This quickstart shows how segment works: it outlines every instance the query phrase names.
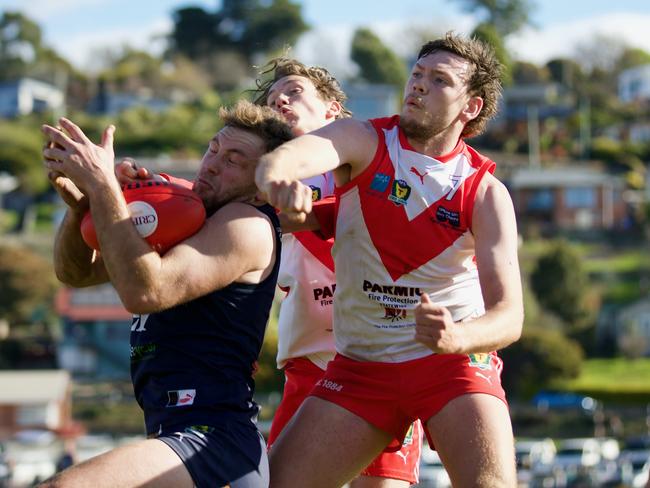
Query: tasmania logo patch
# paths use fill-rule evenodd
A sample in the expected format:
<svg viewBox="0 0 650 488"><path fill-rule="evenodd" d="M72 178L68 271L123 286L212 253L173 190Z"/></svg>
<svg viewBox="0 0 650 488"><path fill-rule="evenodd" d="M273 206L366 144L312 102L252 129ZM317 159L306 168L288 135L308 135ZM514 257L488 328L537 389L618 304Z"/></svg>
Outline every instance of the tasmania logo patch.
<svg viewBox="0 0 650 488"><path fill-rule="evenodd" d="M317 201L321 199L322 197L322 192L320 188L313 185L309 185L312 191L312 202Z"/></svg>
<svg viewBox="0 0 650 488"><path fill-rule="evenodd" d="M482 370L492 370L491 360L491 356L487 353L473 353L468 355L469 359L469 366L478 368Z"/></svg>
<svg viewBox="0 0 650 488"><path fill-rule="evenodd" d="M402 205L406 204L411 192L411 188L405 180L400 179L394 181L391 189L391 193L388 198L391 201L397 205Z"/></svg>
<svg viewBox="0 0 650 488"><path fill-rule="evenodd" d="M167 392L168 396L168 402L167 407L179 407L192 405L196 396L196 389L185 389L183 390L173 390Z"/></svg>

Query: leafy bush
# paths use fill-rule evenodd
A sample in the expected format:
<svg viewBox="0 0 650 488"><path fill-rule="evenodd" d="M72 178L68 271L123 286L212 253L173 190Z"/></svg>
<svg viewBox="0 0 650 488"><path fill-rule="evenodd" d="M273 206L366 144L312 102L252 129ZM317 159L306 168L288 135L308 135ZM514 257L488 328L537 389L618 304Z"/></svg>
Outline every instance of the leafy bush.
<svg viewBox="0 0 650 488"><path fill-rule="evenodd" d="M570 379L578 376L583 358L583 351L576 342L569 339L556 330L549 330L539 327L530 327L525 328L521 339L500 352L504 362L502 377L503 384L508 394L521 398L530 398L538 391L546 387L559 378Z"/></svg>

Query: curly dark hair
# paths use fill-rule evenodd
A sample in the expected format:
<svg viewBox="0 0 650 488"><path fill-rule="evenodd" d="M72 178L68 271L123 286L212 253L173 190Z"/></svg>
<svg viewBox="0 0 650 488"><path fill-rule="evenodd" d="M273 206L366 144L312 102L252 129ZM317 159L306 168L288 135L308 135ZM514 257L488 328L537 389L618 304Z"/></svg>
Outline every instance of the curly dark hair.
<svg viewBox="0 0 650 488"><path fill-rule="evenodd" d="M310 80L314 85L321 98L326 101L335 100L341 104L341 111L337 118L342 118L351 117L352 113L343 105L348 98L341 88L340 84L336 78L326 69L318 66L307 66L300 62L294 59L282 57L271 59L260 71L260 77L256 81L256 89L251 90L254 95L254 103L261 105L266 105L269 91L273 84L282 78L292 75L296 75L304 77ZM271 75L268 79L265 75Z"/></svg>
<svg viewBox="0 0 650 488"><path fill-rule="evenodd" d="M501 95L501 79L502 65L498 60L491 46L475 38L467 38L456 35L452 32L447 32L445 37L428 42L422 46L418 54L418 59L438 51L447 51L469 61L472 69L468 85L468 90L471 96L480 96L483 100L482 110L476 118L467 123L461 135L463 137L470 137L479 135L484 131L487 123L497 112L498 102Z"/></svg>

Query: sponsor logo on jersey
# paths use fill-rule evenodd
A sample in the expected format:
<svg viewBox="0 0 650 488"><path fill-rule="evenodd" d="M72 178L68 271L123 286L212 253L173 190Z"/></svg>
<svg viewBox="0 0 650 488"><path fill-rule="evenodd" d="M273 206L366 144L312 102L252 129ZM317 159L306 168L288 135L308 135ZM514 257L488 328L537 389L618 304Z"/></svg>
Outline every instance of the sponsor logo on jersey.
<svg viewBox="0 0 650 488"><path fill-rule="evenodd" d="M400 179L398 180L394 180L391 190L391 193L388 197L388 199L397 205L402 205L406 204L411 192L411 188L405 180Z"/></svg>
<svg viewBox="0 0 650 488"><path fill-rule="evenodd" d="M320 301L320 305L331 305L333 302L334 292L336 288L336 283L329 286L325 286L321 288L313 288L314 301Z"/></svg>
<svg viewBox="0 0 650 488"><path fill-rule="evenodd" d="M431 169L425 168L425 172L424 173L420 173L420 171L414 166L410 167L410 172L413 173L418 176L422 185L424 184L424 177L428 175L431 171Z"/></svg>
<svg viewBox="0 0 650 488"><path fill-rule="evenodd" d="M386 174L380 173L376 173L374 176L372 181L370 185L370 189L378 192L383 193L388 187L390 180L390 176Z"/></svg>
<svg viewBox="0 0 650 488"><path fill-rule="evenodd" d="M172 390L167 392L168 396L168 402L167 407L179 407L192 405L196 396L196 389L185 389L183 390Z"/></svg>
<svg viewBox="0 0 650 488"><path fill-rule="evenodd" d="M476 367L482 370L492 370L491 360L491 356L487 353L473 353L468 355L469 359L469 367Z"/></svg>
<svg viewBox="0 0 650 488"><path fill-rule="evenodd" d="M150 343L148 344L139 345L135 346L131 346L130 351L130 358L131 362L138 362L143 360L150 359L154 357L156 352L156 347L157 347L155 343Z"/></svg>
<svg viewBox="0 0 650 488"><path fill-rule="evenodd" d="M384 305L385 314L383 318L385 320L389 320L393 322L406 318L407 314L407 310L396 307L389 307Z"/></svg>
<svg viewBox="0 0 650 488"><path fill-rule="evenodd" d="M421 292L419 287L411 287L392 285L383 285L364 280L363 285L363 291L368 292L379 293L398 296L420 297Z"/></svg>
<svg viewBox="0 0 650 488"><path fill-rule="evenodd" d="M456 228L460 226L460 213L455 211L451 211L441 206L440 205L436 211L436 220L441 223L448 222L452 226Z"/></svg>
<svg viewBox="0 0 650 488"><path fill-rule="evenodd" d="M320 188L313 185L309 185L312 191L312 201L314 202L320 200L322 197L322 192Z"/></svg>
<svg viewBox="0 0 650 488"><path fill-rule="evenodd" d="M184 429L185 433L194 434L198 436L203 439L205 438L205 434L213 433L214 428L206 425L192 425Z"/></svg>

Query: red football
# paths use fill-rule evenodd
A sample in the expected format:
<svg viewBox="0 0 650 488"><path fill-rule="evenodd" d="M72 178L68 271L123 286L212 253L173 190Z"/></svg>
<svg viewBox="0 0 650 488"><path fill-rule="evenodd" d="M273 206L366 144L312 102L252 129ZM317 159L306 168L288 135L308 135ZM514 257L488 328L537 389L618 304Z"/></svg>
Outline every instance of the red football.
<svg viewBox="0 0 650 488"><path fill-rule="evenodd" d="M201 200L194 192L187 188L165 181L150 181L126 185L122 189L133 222L141 236L161 255L174 245L197 232L202 226L206 218L205 209ZM87 212L81 223L81 233L84 240L92 249L99 250L99 245L91 214Z"/></svg>

